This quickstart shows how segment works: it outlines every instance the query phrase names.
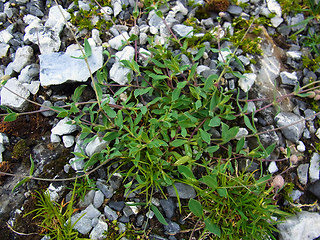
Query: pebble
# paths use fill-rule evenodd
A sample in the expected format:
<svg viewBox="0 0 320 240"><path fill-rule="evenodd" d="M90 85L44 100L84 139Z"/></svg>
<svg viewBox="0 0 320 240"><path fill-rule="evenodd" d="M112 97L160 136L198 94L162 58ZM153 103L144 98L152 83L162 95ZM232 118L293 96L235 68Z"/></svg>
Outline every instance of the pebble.
<svg viewBox="0 0 320 240"><path fill-rule="evenodd" d="M66 118L61 119L55 127L51 129L51 133L57 135L61 136L64 135L70 134L76 131L78 126L69 124L66 122L71 122L71 119L66 117Z"/></svg>
<svg viewBox="0 0 320 240"><path fill-rule="evenodd" d="M247 73L243 74L244 77L239 79L239 85L241 89L245 92L248 92L251 88L255 82L256 78L257 80L257 75L253 73Z"/></svg>
<svg viewBox="0 0 320 240"><path fill-rule="evenodd" d="M104 201L104 195L101 190L97 190L99 191L95 191L95 193L93 201L93 206L98 209L99 208L101 207Z"/></svg>
<svg viewBox="0 0 320 240"><path fill-rule="evenodd" d="M174 183L175 186L179 195L179 198L182 199L187 199L194 198L196 197L196 193L193 187L190 186L186 184L182 183ZM173 186L169 186L168 188L167 186L168 195L171 197L176 197L176 192Z"/></svg>
<svg viewBox="0 0 320 240"><path fill-rule="evenodd" d="M166 234L170 235L174 235L180 232L181 229L180 228L179 224L178 224L175 222L174 222L167 220L168 225L164 225L164 229Z"/></svg>
<svg viewBox="0 0 320 240"><path fill-rule="evenodd" d="M279 170L277 166L275 161L274 161L270 162L270 163L268 167L269 174L270 173L272 174L275 173Z"/></svg>
<svg viewBox="0 0 320 240"><path fill-rule="evenodd" d="M297 169L297 173L298 175L299 181L302 185L306 185L308 181L308 174L309 164L300 164Z"/></svg>
<svg viewBox="0 0 320 240"><path fill-rule="evenodd" d="M297 150L300 152L305 152L306 148L303 142L302 141L298 141Z"/></svg>
<svg viewBox="0 0 320 240"><path fill-rule="evenodd" d="M117 220L118 218L118 216L116 212L112 210L109 206L105 206L104 209L104 213L107 219L111 220L109 221Z"/></svg>
<svg viewBox="0 0 320 240"><path fill-rule="evenodd" d="M173 198L169 198L167 199L160 199L160 203L163 210L165 214L166 218L170 219L174 216L175 208L176 210L176 205L172 199Z"/></svg>
<svg viewBox="0 0 320 240"><path fill-rule="evenodd" d="M64 135L63 137L62 135L62 140L65 147L68 148L72 147L75 141L74 136L70 135Z"/></svg>
<svg viewBox="0 0 320 240"><path fill-rule="evenodd" d="M95 225L90 234L90 239L95 240L101 240L105 239L105 235L104 235L108 230L108 224L104 221L99 219L98 223Z"/></svg>
<svg viewBox="0 0 320 240"><path fill-rule="evenodd" d="M320 154L316 153L313 153L310 160L309 173L310 182L312 183L318 180L319 180L320 176Z"/></svg>

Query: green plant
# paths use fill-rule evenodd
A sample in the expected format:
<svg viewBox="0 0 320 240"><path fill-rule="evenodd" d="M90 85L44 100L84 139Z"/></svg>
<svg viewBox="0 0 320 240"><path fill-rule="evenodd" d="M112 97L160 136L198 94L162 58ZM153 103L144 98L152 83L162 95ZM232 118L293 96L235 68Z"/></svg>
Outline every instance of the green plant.
<svg viewBox="0 0 320 240"><path fill-rule="evenodd" d="M280 210L273 204L272 193L272 188L267 188L267 182L271 177L269 174L255 181L254 173L246 173L235 170L230 161L223 164L218 163L217 165L211 168L206 167L207 171L207 175L203 175L200 179L195 178L189 168L185 166L181 166L180 170L186 177L185 181L196 188L198 193L198 199L189 199L188 207L193 214L201 220L205 222L206 229L202 234L203 236L207 230L222 239L276 239L272 233L278 231L274 225L279 222L279 218L291 215Z"/></svg>
<svg viewBox="0 0 320 240"><path fill-rule="evenodd" d="M71 217L74 212L73 206L75 197L75 187L74 187L70 202L64 203L63 199L60 204L52 201L48 192L41 193L37 192L38 202L35 209L24 216L33 213L37 214L34 218L41 220L39 226L44 229L42 234L50 237L50 239L64 240L81 239L85 240L86 238L78 238L78 232L72 229L80 218L76 222L72 224L71 221Z"/></svg>

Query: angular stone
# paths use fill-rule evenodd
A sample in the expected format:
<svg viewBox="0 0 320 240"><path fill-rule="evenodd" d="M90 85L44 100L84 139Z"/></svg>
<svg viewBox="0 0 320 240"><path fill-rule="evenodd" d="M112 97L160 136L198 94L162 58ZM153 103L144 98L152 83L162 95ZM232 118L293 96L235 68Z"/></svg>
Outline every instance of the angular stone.
<svg viewBox="0 0 320 240"><path fill-rule="evenodd" d="M276 28L284 21L283 18L279 17L275 16L277 17L274 17L270 19L272 26Z"/></svg>
<svg viewBox="0 0 320 240"><path fill-rule="evenodd" d="M97 188L100 190L101 190L105 197L106 198L110 199L113 195L113 191L114 191L112 187L107 185L104 181L98 179L96 183Z"/></svg>
<svg viewBox="0 0 320 240"><path fill-rule="evenodd" d="M64 135L62 138L63 143L66 148L68 148L72 147L75 141L74 136L70 135Z"/></svg>
<svg viewBox="0 0 320 240"><path fill-rule="evenodd" d="M5 43L0 42L0 58L6 57L9 49L10 47L10 45Z"/></svg>
<svg viewBox="0 0 320 240"><path fill-rule="evenodd" d="M280 112L275 118L276 125L279 127L285 127L281 129L281 130L283 134L286 138L294 143L297 143L301 137L303 133L305 126L305 124L302 117L290 112ZM296 124L286 127L285 126L289 125L295 123L297 123Z"/></svg>
<svg viewBox="0 0 320 240"><path fill-rule="evenodd" d="M91 204L89 204L89 205L85 210L81 211L81 214L85 214L84 216L87 218L91 219L96 218L98 218L101 214L102 213Z"/></svg>
<svg viewBox="0 0 320 240"><path fill-rule="evenodd" d="M0 42L4 43L8 43L13 37L9 32L8 30L2 30L0 33Z"/></svg>
<svg viewBox="0 0 320 240"><path fill-rule="evenodd" d="M309 191L313 194L319 199L320 199L320 180L318 180L316 181L308 187L308 191Z"/></svg>
<svg viewBox="0 0 320 240"><path fill-rule="evenodd" d="M303 211L298 213L295 216L287 218L284 222L277 225L277 227L279 230L280 239L283 240L312 240L320 236L320 217L319 213L315 212L314 213L310 212Z"/></svg>
<svg viewBox="0 0 320 240"><path fill-rule="evenodd" d="M76 51L67 53L55 53L43 54L39 56L40 62L40 78L41 86L59 85L68 82L83 82L87 81L90 76L90 73L84 60L80 59L72 58L81 56L81 50ZM103 61L102 51L102 47L92 47L92 55L88 59L89 66L92 73L93 73L102 67Z"/></svg>
<svg viewBox="0 0 320 240"><path fill-rule="evenodd" d="M124 201L116 201L118 202L114 201L110 201L108 205L109 205L109 207L117 211L121 211L124 207L125 205Z"/></svg>
<svg viewBox="0 0 320 240"><path fill-rule="evenodd" d="M95 192L95 195L93 201L93 206L98 209L99 208L100 208L104 201L104 193L103 195L102 191L99 190Z"/></svg>
<svg viewBox="0 0 320 240"><path fill-rule="evenodd" d="M183 24L177 24L173 26L172 29L179 37L184 37L191 38L193 35L193 27L191 26L187 26Z"/></svg>
<svg viewBox="0 0 320 240"><path fill-rule="evenodd" d="M129 36L127 32L124 32L119 35L109 40L109 42L108 42L113 49L119 50L121 47L122 46L126 44L129 38Z"/></svg>
<svg viewBox="0 0 320 240"><path fill-rule="evenodd" d="M6 106L20 112L24 111L28 104L28 103L25 99L29 98L30 94L30 93L27 88L26 88L15 78L10 78L4 86L1 91L1 105Z"/></svg>
<svg viewBox="0 0 320 240"><path fill-rule="evenodd" d="M248 92L251 88L255 81L257 77L257 75L253 73L247 73L243 74L244 77L239 79L239 85L241 89L245 92Z"/></svg>
<svg viewBox="0 0 320 240"><path fill-rule="evenodd" d="M175 210L176 206L176 205L172 199L173 198L169 198L167 199L161 199L160 202L162 208L165 214L166 218L171 219L174 215Z"/></svg>
<svg viewBox="0 0 320 240"><path fill-rule="evenodd" d="M45 27L47 27L56 32L59 34L60 34L63 29L63 28L65 25L65 20L69 21L71 17L69 13L64 9L63 9L61 5L55 5L50 8L49 13L48 19L45 24Z"/></svg>
<svg viewBox="0 0 320 240"><path fill-rule="evenodd" d="M318 180L319 180L320 176L320 154L316 153L313 153L311 159L310 158L309 174L310 182L312 183Z"/></svg>
<svg viewBox="0 0 320 240"><path fill-rule="evenodd" d="M280 75L282 82L282 84L292 86L296 86L298 82L298 78L297 77L296 72L291 73L287 72L281 72Z"/></svg>
<svg viewBox="0 0 320 240"><path fill-rule="evenodd" d="M38 80L39 76L39 72L40 66L37 64L30 64L32 65L28 65L22 69L18 78L18 80L22 83L30 83L35 80Z"/></svg>
<svg viewBox="0 0 320 240"><path fill-rule="evenodd" d="M81 233L81 234L85 234L89 233L92 228L92 223L91 219L85 217L80 213L75 213L71 218L71 222L72 226L77 220L78 222L74 225L73 229L74 229Z"/></svg>
<svg viewBox="0 0 320 240"><path fill-rule="evenodd" d="M104 213L107 219L111 220L109 221L117 220L118 218L118 217L117 213L108 206L105 206L104 209Z"/></svg>
<svg viewBox="0 0 320 240"><path fill-rule="evenodd" d="M130 46L126 46L122 51L116 53L116 60L109 72L110 76L111 79L119 84L124 85L128 83L128 79L127 75L133 71L128 68L124 67L120 61L123 60L127 60L131 61L133 59L134 55L134 48Z"/></svg>
<svg viewBox="0 0 320 240"><path fill-rule="evenodd" d="M164 225L164 228L166 232L166 234L170 235L174 235L180 232L181 229L180 228L179 224L178 224L175 222L169 221L167 220L168 225Z"/></svg>
<svg viewBox="0 0 320 240"><path fill-rule="evenodd" d="M55 134L60 136L63 135L70 134L77 130L77 126L75 125L67 124L67 122L71 121L71 119L66 117L66 118L60 120L56 126L51 130L52 134Z"/></svg>
<svg viewBox="0 0 320 240"><path fill-rule="evenodd" d="M108 143L101 138L99 137L97 137L87 145L85 149L87 155L90 157L95 153L100 152L104 149L106 148L106 144Z"/></svg>
<svg viewBox="0 0 320 240"><path fill-rule="evenodd" d="M90 236L90 239L95 240L101 240L105 239L105 237L104 233L108 231L108 224L104 221L99 219L98 222L92 230L89 236Z"/></svg>
<svg viewBox="0 0 320 240"><path fill-rule="evenodd" d="M266 0L267 4L267 6L269 10L271 13L275 13L277 17L281 17L281 7L279 3L275 0Z"/></svg>
<svg viewBox="0 0 320 240"><path fill-rule="evenodd" d="M299 181L301 184L306 185L308 180L308 174L309 164L300 164L297 169L297 173L298 175Z"/></svg>
<svg viewBox="0 0 320 240"><path fill-rule="evenodd" d="M15 54L15 58L13 62L8 65L7 68L11 68L13 70L18 73L27 65L31 62L31 58L33 57L33 49L29 46L26 46L18 48Z"/></svg>
<svg viewBox="0 0 320 240"><path fill-rule="evenodd" d="M194 198L196 197L196 193L193 187L190 186L186 184L182 183L174 183L175 186L179 195L179 198L182 199L187 199ZM175 190L173 187L174 186L169 186L168 188L167 186L168 195L171 197L177 197Z"/></svg>

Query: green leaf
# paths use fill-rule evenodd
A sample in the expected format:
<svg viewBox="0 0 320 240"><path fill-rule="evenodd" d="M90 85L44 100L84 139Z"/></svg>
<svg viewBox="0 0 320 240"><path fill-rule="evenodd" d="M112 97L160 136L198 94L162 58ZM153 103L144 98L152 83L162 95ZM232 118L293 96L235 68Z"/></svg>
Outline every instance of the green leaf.
<svg viewBox="0 0 320 240"><path fill-rule="evenodd" d="M181 89L179 88L178 88L174 89L174 91L172 93L172 101L174 101L178 100L180 95Z"/></svg>
<svg viewBox="0 0 320 240"><path fill-rule="evenodd" d="M156 11L157 16L161 18L163 18L163 14L162 11L158 10L159 11Z"/></svg>
<svg viewBox="0 0 320 240"><path fill-rule="evenodd" d="M114 119L115 125L119 127L121 130L123 126L123 116L122 111L119 110L117 113L117 117Z"/></svg>
<svg viewBox="0 0 320 240"><path fill-rule="evenodd" d="M103 154L100 152L96 152L98 153L94 153L86 163L85 162L84 169L86 170L90 167L97 163L97 162L105 160L103 158Z"/></svg>
<svg viewBox="0 0 320 240"><path fill-rule="evenodd" d="M195 104L196 109L200 109L198 108L202 107L202 101L201 100L197 100Z"/></svg>
<svg viewBox="0 0 320 240"><path fill-rule="evenodd" d="M13 187L12 192L17 188L27 182L32 178L29 177L27 177L25 178L19 182Z"/></svg>
<svg viewBox="0 0 320 240"><path fill-rule="evenodd" d="M217 145L215 146L211 146L206 148L205 151L209 153L213 153L217 151L218 149L219 151L219 146Z"/></svg>
<svg viewBox="0 0 320 240"><path fill-rule="evenodd" d="M163 216L157 207L153 205L150 206L151 210L152 210L159 221L161 223L165 225L169 225L168 224Z"/></svg>
<svg viewBox="0 0 320 240"><path fill-rule="evenodd" d="M103 106L103 108L107 115L111 118L115 118L117 115L115 111L108 105L106 104L107 105Z"/></svg>
<svg viewBox="0 0 320 240"><path fill-rule="evenodd" d="M151 73L149 74L148 74L150 78L154 79L155 80L161 80L169 78L168 76L164 75L160 75L152 73Z"/></svg>
<svg viewBox="0 0 320 240"><path fill-rule="evenodd" d="M211 140L211 134L207 133L207 132L201 129L199 129L201 138L207 143L210 144Z"/></svg>
<svg viewBox="0 0 320 240"><path fill-rule="evenodd" d="M205 51L205 47L202 47L202 49L201 47L199 51L198 49L198 52L196 56L194 57L194 61L198 61L203 55Z"/></svg>
<svg viewBox="0 0 320 240"><path fill-rule="evenodd" d="M188 179L190 179L195 180L195 176L194 175L189 167L183 165L179 165L178 167L178 171L184 176Z"/></svg>
<svg viewBox="0 0 320 240"><path fill-rule="evenodd" d="M103 138L103 140L107 141L108 142L109 142L115 139L119 136L119 132L109 132L105 134Z"/></svg>
<svg viewBox="0 0 320 240"><path fill-rule="evenodd" d="M87 85L82 85L78 87L75 89L73 96L72 94L72 99L74 102L78 102L80 97L82 94Z"/></svg>
<svg viewBox="0 0 320 240"><path fill-rule="evenodd" d="M35 167L34 162L34 161L30 153L30 158L31 166L29 171L29 175L32 176L34 171L34 165Z"/></svg>
<svg viewBox="0 0 320 240"><path fill-rule="evenodd" d="M204 176L199 180L201 181L211 188L212 191L215 191L217 189L218 185L217 179L216 176L212 175L206 175L208 176Z"/></svg>
<svg viewBox="0 0 320 240"><path fill-rule="evenodd" d="M152 87L147 87L149 88L144 88L136 89L134 92L134 96L137 97L141 95L143 95L147 93L151 90L152 90Z"/></svg>
<svg viewBox="0 0 320 240"><path fill-rule="evenodd" d="M189 198L188 206L190 210L194 215L198 217L202 217L203 215L203 211L202 206L200 202L196 200L191 198L190 200Z"/></svg>
<svg viewBox="0 0 320 240"><path fill-rule="evenodd" d="M62 111L59 113L58 113L57 117L62 118L64 118L68 116L69 115L68 111L64 109L64 111Z"/></svg>
<svg viewBox="0 0 320 240"><path fill-rule="evenodd" d="M205 219L206 230L207 228L208 230L209 231L219 237L221 237L221 231L219 226L212 221L212 219Z"/></svg>
<svg viewBox="0 0 320 240"><path fill-rule="evenodd" d="M177 166L187 163L191 162L194 160L189 156L184 156L180 158L172 165Z"/></svg>
<svg viewBox="0 0 320 240"><path fill-rule="evenodd" d="M274 150L276 145L274 142L273 144L269 146L266 148L266 152L268 155L269 156Z"/></svg>
<svg viewBox="0 0 320 240"><path fill-rule="evenodd" d="M158 61L153 58L150 58L151 61L157 66L161 68L166 68L166 66L162 63Z"/></svg>
<svg viewBox="0 0 320 240"><path fill-rule="evenodd" d="M146 114L148 109L147 108L146 106L142 106L141 109L140 109L142 114L145 115Z"/></svg>
<svg viewBox="0 0 320 240"><path fill-rule="evenodd" d="M254 133L258 132L257 131L252 125L249 118L245 115L244 116L244 121L246 126Z"/></svg>
<svg viewBox="0 0 320 240"><path fill-rule="evenodd" d="M236 149L236 153L239 153L240 151L241 149L242 151L245 141L244 137L242 138L237 142Z"/></svg>
<svg viewBox="0 0 320 240"><path fill-rule="evenodd" d="M223 188L218 188L220 189L217 189L218 194L222 197L227 197L227 189Z"/></svg>
<svg viewBox="0 0 320 240"><path fill-rule="evenodd" d="M90 45L87 39L85 39L84 42L84 49L86 57L85 55L86 59L87 58L91 56L92 54L92 50Z"/></svg>
<svg viewBox="0 0 320 240"><path fill-rule="evenodd" d="M169 144L174 147L179 147L189 141L181 139L180 139L176 139Z"/></svg>
<svg viewBox="0 0 320 240"><path fill-rule="evenodd" d="M216 127L220 126L221 122L221 119L217 116L214 117L210 120L209 125L211 127Z"/></svg>
<svg viewBox="0 0 320 240"><path fill-rule="evenodd" d="M4 121L7 122L11 122L16 120L18 115L17 113L13 112L11 113L9 113L9 114L5 116Z"/></svg>
<svg viewBox="0 0 320 240"><path fill-rule="evenodd" d="M125 91L130 87L128 86L124 86L126 87L121 87L114 95L114 97L119 95Z"/></svg>
<svg viewBox="0 0 320 240"><path fill-rule="evenodd" d="M182 89L186 86L187 82L188 81L182 81L184 82L180 82L177 84L177 88Z"/></svg>

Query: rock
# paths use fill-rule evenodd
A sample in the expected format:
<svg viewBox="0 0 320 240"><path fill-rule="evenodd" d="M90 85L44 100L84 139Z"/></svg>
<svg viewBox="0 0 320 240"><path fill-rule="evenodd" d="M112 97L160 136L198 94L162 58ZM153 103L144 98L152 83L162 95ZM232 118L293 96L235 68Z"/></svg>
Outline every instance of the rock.
<svg viewBox="0 0 320 240"><path fill-rule="evenodd" d="M297 150L300 152L305 152L306 148L303 142L302 141L298 141Z"/></svg>
<svg viewBox="0 0 320 240"><path fill-rule="evenodd" d="M287 51L286 53L287 57L292 59L293 60L301 60L302 56L302 53L299 51Z"/></svg>
<svg viewBox="0 0 320 240"><path fill-rule="evenodd" d="M234 5L230 5L227 10L227 12L228 12L233 15L239 16L242 12L242 8L240 6Z"/></svg>
<svg viewBox="0 0 320 240"><path fill-rule="evenodd" d="M305 193L298 190L293 190L290 195L290 198L291 196L293 202L299 201L299 198Z"/></svg>
<svg viewBox="0 0 320 240"><path fill-rule="evenodd" d="M27 11L28 13L38 17L43 17L44 15L44 5L42 1L34 0L29 1L31 2L27 2Z"/></svg>
<svg viewBox="0 0 320 240"><path fill-rule="evenodd" d="M287 17L288 25L291 27L292 31L297 31L305 27L305 25L300 23L304 20L304 16L303 13L298 13L297 15L296 13L294 17L287 16L289 17Z"/></svg>
<svg viewBox="0 0 320 240"><path fill-rule="evenodd" d="M55 134L51 134L50 137L50 142L53 143L60 143L61 141L61 140L60 136L59 136Z"/></svg>
<svg viewBox="0 0 320 240"><path fill-rule="evenodd" d="M101 214L99 210L95 208L92 204L89 204L89 205L85 210L81 211L82 216L84 214L85 214L84 216L89 219L91 219L98 218Z"/></svg>
<svg viewBox="0 0 320 240"><path fill-rule="evenodd" d="M121 186L122 182L122 178L121 174L117 173L114 173L109 180L109 183L114 190L116 190Z"/></svg>
<svg viewBox="0 0 320 240"><path fill-rule="evenodd" d="M104 194L105 198L106 198L110 199L113 195L113 193L114 189L110 186L109 186L103 181L99 179L98 179L96 183L97 188Z"/></svg>
<svg viewBox="0 0 320 240"><path fill-rule="evenodd" d="M41 112L42 115L46 117L49 117L54 115L55 113L55 112L51 110L47 110L48 108L45 107L49 107L53 106L51 102L46 100L41 104L42 106L41 105L40 110L46 110L48 111L45 111Z"/></svg>
<svg viewBox="0 0 320 240"><path fill-rule="evenodd" d="M169 198L167 199L161 199L160 202L162 208L165 214L166 218L171 219L174 215L175 210L176 206L173 200L171 199L173 198Z"/></svg>
<svg viewBox="0 0 320 240"><path fill-rule="evenodd" d="M173 26L172 29L178 36L179 37L184 37L191 38L193 35L193 30L194 30L192 26L188 26L181 24L177 24Z"/></svg>
<svg viewBox="0 0 320 240"><path fill-rule="evenodd" d="M30 64L31 60L31 59L33 56L33 49L29 46L25 46L17 49L17 52L16 50L14 61L7 66L6 71L6 75L10 75L12 70L18 73L27 65ZM8 70L10 72L7 72Z"/></svg>
<svg viewBox="0 0 320 240"><path fill-rule="evenodd" d="M26 99L28 99L30 95L30 93L27 88L26 88L15 78L10 78L4 86L1 91L1 105L6 106L20 112L24 111L28 105L28 103Z"/></svg>
<svg viewBox="0 0 320 240"><path fill-rule="evenodd" d="M100 219L99 218L98 222L92 230L89 236L90 236L90 239L95 240L101 240L105 239L105 237L104 232L105 234L108 230L108 225L104 220Z"/></svg>
<svg viewBox="0 0 320 240"><path fill-rule="evenodd" d="M279 127L284 127L281 131L285 137L289 140L294 143L297 143L301 137L303 133L305 126L305 124L302 117L290 112L280 112L275 118L276 125ZM286 126L294 123L297 122L296 124L286 127L283 126Z"/></svg>
<svg viewBox="0 0 320 240"><path fill-rule="evenodd" d="M315 134L317 137L318 138L320 139L320 128L318 128Z"/></svg>
<svg viewBox="0 0 320 240"><path fill-rule="evenodd" d="M316 153L313 153L311 159L310 158L309 174L310 182L312 183L318 180L319 180L320 176L320 154Z"/></svg>
<svg viewBox="0 0 320 240"><path fill-rule="evenodd" d="M245 92L248 92L251 88L255 81L257 77L257 75L253 73L247 73L243 74L244 77L239 79L239 85L241 89Z"/></svg>
<svg viewBox="0 0 320 240"><path fill-rule="evenodd" d="M274 161L270 162L270 163L268 167L269 174L270 173L272 174L278 171L279 170L277 166L275 161Z"/></svg>
<svg viewBox="0 0 320 240"><path fill-rule="evenodd" d="M179 1L177 1L176 4L172 9L172 11L176 14L179 12L183 14L181 15L187 15L188 13L188 9Z"/></svg>
<svg viewBox="0 0 320 240"><path fill-rule="evenodd" d="M127 44L128 39L130 38L127 32L124 32L119 35L109 40L110 47L112 47L114 49L119 50L122 46Z"/></svg>
<svg viewBox="0 0 320 240"><path fill-rule="evenodd" d="M99 208L100 208L104 201L104 195L101 190L97 190L99 191L95 191L95 193L93 201L93 206L98 209Z"/></svg>
<svg viewBox="0 0 320 240"><path fill-rule="evenodd" d="M182 183L174 183L175 186L179 195L179 198L182 199L187 199L194 198L196 197L196 193L193 187L190 186L186 184ZM172 187L174 186L169 186L168 188L167 186L168 195L171 197L176 197L176 193L174 188Z"/></svg>
<svg viewBox="0 0 320 240"><path fill-rule="evenodd" d="M28 65L22 69L18 78L18 80L22 83L29 83L29 84L33 81L38 80L39 76L39 74L40 66L37 64L30 64L32 65Z"/></svg>
<svg viewBox="0 0 320 240"><path fill-rule="evenodd" d="M308 187L308 191L309 191L313 194L319 199L320 199L320 180L317 180Z"/></svg>
<svg viewBox="0 0 320 240"><path fill-rule="evenodd" d="M144 220L144 216L142 215L138 215L136 220L136 224L139 228L140 227L143 225Z"/></svg>
<svg viewBox="0 0 320 240"><path fill-rule="evenodd" d="M152 27L156 29L156 33L159 29L161 24L163 24L163 20L153 11L154 12L150 12L150 15L152 15L150 18L148 23L149 23L150 28Z"/></svg>
<svg viewBox="0 0 320 240"><path fill-rule="evenodd" d="M236 136L235 137L236 140L240 140L242 138L247 136L248 134L248 132L246 128L239 128L239 130Z"/></svg>
<svg viewBox="0 0 320 240"><path fill-rule="evenodd" d="M119 14L122 10L122 4L121 0L112 0L111 3L111 4L113 8L114 17L118 16Z"/></svg>
<svg viewBox="0 0 320 240"><path fill-rule="evenodd" d="M281 17L281 7L279 3L275 0L267 0L266 3L267 1L267 6L269 10L271 13L275 13L277 17Z"/></svg>
<svg viewBox="0 0 320 240"><path fill-rule="evenodd" d="M79 213L75 213L71 218L71 222L72 226L77 220L78 222L74 225L73 229L74 229L81 233L81 234L85 234L89 233L92 228L92 220L81 215L83 214Z"/></svg>
<svg viewBox="0 0 320 240"><path fill-rule="evenodd" d="M104 213L107 219L111 220L109 221L117 220L118 218L118 216L116 212L112 210L109 206L105 206L104 209Z"/></svg>
<svg viewBox="0 0 320 240"><path fill-rule="evenodd" d="M100 35L99 30L95 29L93 29L92 32L92 38L96 44L97 46L101 46L102 44L102 40L100 39Z"/></svg>
<svg viewBox="0 0 320 240"><path fill-rule="evenodd" d="M76 131L77 130L77 126L75 125L67 124L67 122L71 121L71 119L66 117L66 118L63 119L59 121L57 125L51 130L52 134L55 134L60 136L70 134Z"/></svg>
<svg viewBox="0 0 320 240"><path fill-rule="evenodd" d="M180 232L181 229L180 228L179 224L178 224L175 222L169 221L167 220L168 225L164 225L164 229L166 234L170 235L174 235Z"/></svg>
<svg viewBox="0 0 320 240"><path fill-rule="evenodd" d="M46 191L49 195L50 196L50 200L54 202L58 202L58 201L61 197L65 189L66 188L62 185L55 186L58 184L55 184L51 183L47 189Z"/></svg>
<svg viewBox="0 0 320 240"><path fill-rule="evenodd" d="M61 5L55 5L50 8L49 13L48 19L45 24L45 27L49 28L55 32L59 34L60 34L63 29L63 28L65 25L65 20L69 21L71 17L70 15L67 11L63 9Z"/></svg>
<svg viewBox="0 0 320 240"><path fill-rule="evenodd" d="M40 78L41 86L59 85L68 82L83 82L87 81L90 76L90 73L84 60L80 59L72 58L81 56L81 50L76 50L76 51L65 53L55 53L43 54L39 56L40 62ZM103 61L102 51L102 47L92 47L92 55L88 58L88 62L92 73L96 72L96 71L102 67Z"/></svg>
<svg viewBox="0 0 320 240"><path fill-rule="evenodd" d="M276 17L271 18L270 20L273 27L278 28L276 27L280 26L280 24L284 21L283 18L279 17L276 16Z"/></svg>
<svg viewBox="0 0 320 240"><path fill-rule="evenodd" d="M80 208L86 208L91 204L92 204L94 198L95 192L95 190L90 190L85 196L83 200L80 200L79 205Z"/></svg>
<svg viewBox="0 0 320 240"><path fill-rule="evenodd" d="M70 148L72 145L73 147L73 145L75 141L74 136L70 135L64 135L62 138L63 143L66 148Z"/></svg>
<svg viewBox="0 0 320 240"><path fill-rule="evenodd" d="M123 60L127 60L131 61L133 59L134 55L134 48L130 46L126 46L122 51L116 53L116 60L109 72L110 76L111 79L119 84L123 85L128 83L128 79L127 75L130 73L132 73L132 70L128 69L129 68L124 67L120 61Z"/></svg>
<svg viewBox="0 0 320 240"><path fill-rule="evenodd" d="M7 44L13 37L9 32L8 30L3 30L1 31L0 32L0 41L1 43L5 43Z"/></svg>
<svg viewBox="0 0 320 240"><path fill-rule="evenodd" d="M118 202L114 201L110 201L108 205L109 205L109 207L117 211L121 211L124 207L125 205L124 201L116 201Z"/></svg>
<svg viewBox="0 0 320 240"><path fill-rule="evenodd" d="M282 84L292 86L296 86L298 82L298 79L296 75L296 72L291 73L287 72L281 72L280 75L282 82Z"/></svg>
<svg viewBox="0 0 320 240"><path fill-rule="evenodd" d="M280 240L312 240L320 236L320 215L317 213L308 212L304 211L301 211L294 216L286 219L283 223L278 224L277 227L279 230Z"/></svg>
<svg viewBox="0 0 320 240"><path fill-rule="evenodd" d="M10 47L10 45L5 43L0 42L0 58L6 57L9 49Z"/></svg>
<svg viewBox="0 0 320 240"><path fill-rule="evenodd" d="M124 216L129 217L132 215L137 215L139 213L139 209L138 206L132 206L126 205L123 209ZM127 204L133 204L133 202L127 202Z"/></svg>
<svg viewBox="0 0 320 240"><path fill-rule="evenodd" d="M306 185L308 180L308 174L309 164L300 164L297 169L297 173L298 175L299 181L301 184Z"/></svg>
<svg viewBox="0 0 320 240"><path fill-rule="evenodd" d="M316 116L315 117L316 112L315 111L310 109L306 109L305 111L304 109L304 114L306 119L312 121L314 120Z"/></svg>
<svg viewBox="0 0 320 240"><path fill-rule="evenodd" d="M107 142L102 139L103 138L97 137L95 139L90 142L89 143L86 147L85 149L86 155L90 157L94 154L100 152L104 149L106 148Z"/></svg>

